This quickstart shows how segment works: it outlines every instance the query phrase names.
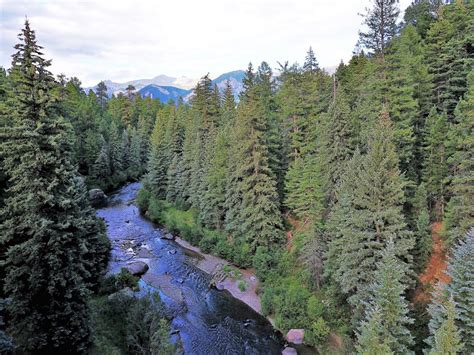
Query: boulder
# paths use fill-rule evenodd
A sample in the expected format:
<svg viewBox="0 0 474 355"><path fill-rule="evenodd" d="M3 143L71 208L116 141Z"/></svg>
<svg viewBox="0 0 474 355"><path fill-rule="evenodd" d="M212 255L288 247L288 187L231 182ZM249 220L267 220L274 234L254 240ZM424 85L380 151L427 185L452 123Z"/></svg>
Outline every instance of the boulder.
<svg viewBox="0 0 474 355"><path fill-rule="evenodd" d="M140 276L144 274L148 271L149 267L145 262L140 261L136 261L126 265L124 268L128 270L132 275L136 276Z"/></svg>
<svg viewBox="0 0 474 355"><path fill-rule="evenodd" d="M283 351L282 350L282 355L297 355L297 353L296 349L295 349L291 347L285 347Z"/></svg>
<svg viewBox="0 0 474 355"><path fill-rule="evenodd" d="M159 237L162 239L171 240L175 240L175 236L170 233L164 233Z"/></svg>
<svg viewBox="0 0 474 355"><path fill-rule="evenodd" d="M99 207L104 206L107 202L107 195L100 189L93 189L89 190L89 200L92 206L95 207Z"/></svg>
<svg viewBox="0 0 474 355"><path fill-rule="evenodd" d="M304 329L290 329L287 334L286 338L288 342L295 344L301 344L303 343L304 335Z"/></svg>

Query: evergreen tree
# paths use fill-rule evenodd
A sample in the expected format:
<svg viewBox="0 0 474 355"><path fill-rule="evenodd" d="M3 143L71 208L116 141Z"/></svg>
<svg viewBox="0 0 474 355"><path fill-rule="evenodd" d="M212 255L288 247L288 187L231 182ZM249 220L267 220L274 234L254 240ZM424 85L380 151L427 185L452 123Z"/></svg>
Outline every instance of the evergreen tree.
<svg viewBox="0 0 474 355"><path fill-rule="evenodd" d="M415 239L415 245L413 250L414 262L414 268L418 273L424 270L432 249L432 243L429 214L427 198L427 192L424 184L423 183L418 186L412 203L413 207L413 213L415 217L413 230Z"/></svg>
<svg viewBox="0 0 474 355"><path fill-rule="evenodd" d="M83 184L76 176L76 170L72 164L71 127L56 113L55 98L51 95L55 85L54 79L47 68L51 63L43 59L40 46L36 42L35 34L26 20L25 27L19 35L21 42L15 46L16 52L13 56L11 73L17 99L13 108L14 127L3 129L1 133L3 143L1 149L9 181L5 206L0 212L2 222L0 226L2 263L6 276L2 283L5 294L10 300L8 307L8 328L21 352L50 353L85 353L89 342L89 333L87 307L87 296L91 287L95 287L101 274L107 263L108 241L105 236L104 227L88 204Z"/></svg>
<svg viewBox="0 0 474 355"><path fill-rule="evenodd" d="M447 151L446 147L447 141L447 124L445 115L437 113L434 107L430 113L426 121L425 135L424 140L425 157L423 169L423 180L426 184L428 195L430 208L434 213L436 220L441 219L444 213L447 191L446 180L449 174L447 158Z"/></svg>
<svg viewBox="0 0 474 355"><path fill-rule="evenodd" d="M316 58L313 50L312 47L310 47L305 58L305 63L304 61L303 70L306 72L316 73L319 69L319 65Z"/></svg>
<svg viewBox="0 0 474 355"><path fill-rule="evenodd" d="M99 153L93 166L93 175L97 180L101 181L105 181L111 176L111 172L108 147L105 137L101 136L101 149Z"/></svg>
<svg viewBox="0 0 474 355"><path fill-rule="evenodd" d="M389 342L386 336L383 332L385 330L382 324L383 320L383 316L380 309L374 308L371 312L369 320L364 320L361 325L359 334L357 334L358 342L356 346L357 354L366 355L388 355L395 353L390 349Z"/></svg>
<svg viewBox="0 0 474 355"><path fill-rule="evenodd" d="M433 101L437 107L439 112L446 112L449 121L453 120L454 114L454 110L458 102L467 90L467 75L472 69L474 57L472 49L472 34L474 31L474 4L470 1L466 2L462 1L454 1L452 4L441 7L439 11L439 17L437 21L433 23L428 32L427 41L427 60L430 72L433 76L433 89L432 93Z"/></svg>
<svg viewBox="0 0 474 355"><path fill-rule="evenodd" d="M452 195L448 205L446 220L447 220L446 226L448 231L449 242L452 243L467 232L469 228L474 227L474 123L474 71L469 75L470 88L464 99L460 102L455 112L455 124L452 130L450 139L453 153L448 161L451 167L452 173L450 191Z"/></svg>
<svg viewBox="0 0 474 355"><path fill-rule="evenodd" d="M458 327L461 337L461 339L467 354L474 352L474 339L472 335L474 334L474 229L470 229L467 233L464 239L462 239L454 246L448 266L448 271L451 281L447 288L454 301L456 316L456 326Z"/></svg>
<svg viewBox="0 0 474 355"><path fill-rule="evenodd" d="M166 126L168 117L166 111L163 110L159 112L151 137L151 146L148 167L148 172L146 182L147 186L154 195L159 198L164 198L166 195L166 186L167 180L166 176L167 172L167 158L166 143L165 139L166 135Z"/></svg>
<svg viewBox="0 0 474 355"><path fill-rule="evenodd" d="M102 80L97 86L96 91L97 99L103 110L104 108L105 110L108 99L108 89L106 85Z"/></svg>
<svg viewBox="0 0 474 355"><path fill-rule="evenodd" d="M383 251L389 240L393 239L395 254L400 260L399 270L405 275L403 282L407 282L410 274L411 260L409 253L413 246L412 234L407 230L402 211L404 200L404 182L398 168L398 160L393 141L393 129L388 116L384 113L373 130L369 141L367 154L362 156L357 152L348 164L336 194L337 200L328 223L328 230L331 240L329 249L327 273L338 282L344 293L348 295L350 304L356 308L361 308L361 302L368 299L368 288L374 276L376 263L381 259ZM360 309L355 314L355 320L360 316Z"/></svg>
<svg viewBox="0 0 474 355"><path fill-rule="evenodd" d="M263 111L265 110L264 104L258 95L258 87L252 86L244 93L238 109L235 126L236 134L234 154L230 159L236 163L235 167L231 167L229 180L233 186L232 190L226 195L226 205L231 212L226 215L227 230L235 233L234 235L250 245L251 251L255 251L258 246L264 246L269 247L277 245L282 241L282 228L276 184L269 166L269 152L266 143L265 131L267 126L267 122ZM247 78L247 82L251 80Z"/></svg>
<svg viewBox="0 0 474 355"><path fill-rule="evenodd" d="M397 33L398 28L397 21L399 14L398 0L373 0L373 9L366 9L366 13L364 23L368 28L368 32L359 32L359 41L361 45L374 53L374 54L379 55L383 58L387 47L391 40Z"/></svg>
<svg viewBox="0 0 474 355"><path fill-rule="evenodd" d="M366 322L362 323L360 334L366 333L373 334L371 328L374 324L373 317L379 318L378 323L378 343L386 345L395 353L405 354L410 353L410 348L413 343L413 339L407 326L414 321L408 317L408 303L404 298L405 287L402 281L405 277L404 271L396 254L396 248L391 238L382 252L381 259L377 264L377 270L374 275L373 282L370 288L371 297L367 306L366 315Z"/></svg>
<svg viewBox="0 0 474 355"><path fill-rule="evenodd" d="M462 352L463 347L460 341L460 335L455 323L456 314L454 300L451 298L446 301L443 305L441 305L445 320L440 324L439 328L434 331L433 338L433 347L428 354L432 355L455 355Z"/></svg>

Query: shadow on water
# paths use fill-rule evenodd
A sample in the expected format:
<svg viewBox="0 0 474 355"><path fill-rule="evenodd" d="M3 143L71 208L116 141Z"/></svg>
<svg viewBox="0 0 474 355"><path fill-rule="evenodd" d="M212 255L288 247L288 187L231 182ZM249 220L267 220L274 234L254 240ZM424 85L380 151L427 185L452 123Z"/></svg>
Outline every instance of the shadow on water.
<svg viewBox="0 0 474 355"><path fill-rule="evenodd" d="M283 336L274 329L267 319L242 302L232 297L228 291L220 291L209 287L210 276L194 266L193 259L199 256L172 241L161 239L161 231L152 223L141 216L134 202L140 183L131 183L118 190L110 199L107 207L97 210L97 214L104 219L107 225L108 235L112 243L111 260L109 264L109 272L114 273L130 261L144 261L149 265L149 269L140 282L141 292L159 292L169 314L173 317L172 324L173 333L179 334L186 354L280 354L284 344Z"/></svg>

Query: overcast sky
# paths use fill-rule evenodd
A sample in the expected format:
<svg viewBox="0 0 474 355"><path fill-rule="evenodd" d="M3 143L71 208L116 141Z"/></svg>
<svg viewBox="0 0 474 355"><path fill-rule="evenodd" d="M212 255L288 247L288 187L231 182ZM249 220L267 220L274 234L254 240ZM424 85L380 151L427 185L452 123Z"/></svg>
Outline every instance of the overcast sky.
<svg viewBox="0 0 474 355"><path fill-rule="evenodd" d="M250 60L256 65L265 59L275 69L278 61L303 62L306 51L311 44L322 67L331 67L349 59L357 39L362 20L358 15L370 4L370 0L145 0L0 0L0 66L9 67L11 55L26 14L30 20L32 28L36 31L39 44L44 46L47 57L53 59L52 71L56 74L63 73L69 76L77 76L87 87L103 79L118 81L153 77L160 74L198 78L210 71L212 78L230 70L244 69ZM400 0L400 6L403 11L411 1Z"/></svg>

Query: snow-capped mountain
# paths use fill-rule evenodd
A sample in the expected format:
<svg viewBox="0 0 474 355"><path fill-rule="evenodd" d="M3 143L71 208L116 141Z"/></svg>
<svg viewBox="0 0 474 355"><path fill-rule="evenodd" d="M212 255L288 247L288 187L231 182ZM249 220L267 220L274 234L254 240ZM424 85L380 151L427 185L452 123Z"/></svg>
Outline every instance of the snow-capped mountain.
<svg viewBox="0 0 474 355"><path fill-rule="evenodd" d="M160 75L150 79L146 79L134 80L122 83L118 83L108 80L104 80L107 90L109 96L125 91L128 85L133 85L138 92L144 97L150 97L154 99L158 99L165 103L171 100L177 101L179 97L183 97L184 101L188 101L192 95L193 90L199 79L191 79L183 76L177 78L164 75ZM221 92L225 89L227 80L229 81L236 97L242 92L242 81L246 72L239 70L230 72L224 73L213 80L213 84L216 84ZM86 93L90 90L96 91L97 85L90 88L86 88Z"/></svg>

